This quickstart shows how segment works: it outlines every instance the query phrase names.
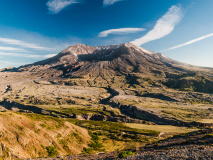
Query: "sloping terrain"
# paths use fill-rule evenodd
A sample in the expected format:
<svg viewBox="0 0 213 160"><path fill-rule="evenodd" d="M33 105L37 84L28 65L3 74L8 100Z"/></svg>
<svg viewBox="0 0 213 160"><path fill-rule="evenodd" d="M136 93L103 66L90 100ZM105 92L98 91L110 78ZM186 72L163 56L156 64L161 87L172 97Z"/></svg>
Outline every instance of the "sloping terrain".
<svg viewBox="0 0 213 160"><path fill-rule="evenodd" d="M125 87L135 85L139 85L145 87L144 81L148 80L153 85L161 85L161 84L170 88L178 89L186 91L213 93L213 76L212 78L213 70L209 68L204 68L192 66L187 64L175 61L159 53L151 52L136 46L130 43L123 43L125 44L95 47L79 44L75 46L71 46L52 58L19 68L18 71L28 71L40 77L51 79L57 81L61 80L63 83L92 86L105 87L110 86L116 83L116 87ZM65 80L64 78L69 78Z"/></svg>
<svg viewBox="0 0 213 160"><path fill-rule="evenodd" d="M158 141L154 143L148 144L146 146L120 152L114 151L116 152L106 153L104 154L102 153L90 155L89 156L81 155L66 156L59 158L53 158L57 160L62 159L71 159L88 160L95 159L114 160L118 159L129 160L136 160L147 159L149 160L164 159L168 160L173 159L171 160L181 159L185 160L190 159L203 159L207 160L213 158L213 152L212 141L213 143L212 129L205 129L207 130L197 131L176 135L167 139ZM52 158L47 158L47 160L52 160ZM38 160L42 160L44 158L42 158Z"/></svg>
<svg viewBox="0 0 213 160"><path fill-rule="evenodd" d="M208 128L213 126L213 69L198 67L175 61L159 53L152 52L136 46L130 43L125 44L95 47L79 44L75 46L71 46L54 57L29 65L18 67L20 68L9 68L0 72L0 115L2 131L0 136L1 148L0 156L4 157L31 158L62 155L69 155L81 153L88 154L99 152L111 152L117 150L130 149L134 147L138 147L167 138L173 135ZM158 128L165 127L169 130L177 130L173 132L165 133ZM24 141L19 140L19 137L23 137Z"/></svg>
<svg viewBox="0 0 213 160"><path fill-rule="evenodd" d="M82 149L87 146L90 140L90 137L87 130L74 125L66 121L62 120L56 118L46 117L45 118L35 114L17 114L13 112L2 112L0 115L0 154L3 159L10 158L16 159L43 157L62 155L73 154L77 154L81 153ZM56 146L58 151L54 150ZM53 148L52 152L49 148Z"/></svg>

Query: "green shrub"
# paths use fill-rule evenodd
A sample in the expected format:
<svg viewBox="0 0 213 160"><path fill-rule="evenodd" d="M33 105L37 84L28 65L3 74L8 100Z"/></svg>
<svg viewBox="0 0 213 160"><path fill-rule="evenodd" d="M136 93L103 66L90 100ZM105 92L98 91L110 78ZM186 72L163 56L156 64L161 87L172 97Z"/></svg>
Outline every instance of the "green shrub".
<svg viewBox="0 0 213 160"><path fill-rule="evenodd" d="M82 154L89 154L93 151L92 150L91 148L83 148Z"/></svg>
<svg viewBox="0 0 213 160"><path fill-rule="evenodd" d="M45 124L39 124L41 127L46 128L48 126Z"/></svg>
<svg viewBox="0 0 213 160"><path fill-rule="evenodd" d="M134 155L136 154L130 151L123 151L119 153L118 157L121 158L127 157L133 155Z"/></svg>
<svg viewBox="0 0 213 160"><path fill-rule="evenodd" d="M75 137L79 144L83 141L82 137L77 133L73 133L74 138Z"/></svg>
<svg viewBox="0 0 213 160"><path fill-rule="evenodd" d="M18 129L22 131L24 130L24 127L20 126L18 126Z"/></svg>
<svg viewBox="0 0 213 160"><path fill-rule="evenodd" d="M62 137L61 133L58 133L57 135L57 139L58 138Z"/></svg>
<svg viewBox="0 0 213 160"><path fill-rule="evenodd" d="M70 147L69 149L68 142L70 140L66 139L68 140L59 140L59 143L63 146L63 150L64 148L67 152L71 152Z"/></svg>
<svg viewBox="0 0 213 160"><path fill-rule="evenodd" d="M104 146L99 142L99 136L94 133L90 133L90 135L92 138L91 139L91 143L89 145L90 148L94 150L98 150Z"/></svg>
<svg viewBox="0 0 213 160"><path fill-rule="evenodd" d="M99 135L98 137L97 133L93 133L91 132L89 133L91 137L91 142L88 144L89 148L84 148L82 152L84 154L89 154L93 151L97 151L101 149L103 146L104 145L99 142Z"/></svg>
<svg viewBox="0 0 213 160"><path fill-rule="evenodd" d="M54 146L49 146L47 147L46 148L47 152L49 157L54 157L59 155L59 154L56 147Z"/></svg>

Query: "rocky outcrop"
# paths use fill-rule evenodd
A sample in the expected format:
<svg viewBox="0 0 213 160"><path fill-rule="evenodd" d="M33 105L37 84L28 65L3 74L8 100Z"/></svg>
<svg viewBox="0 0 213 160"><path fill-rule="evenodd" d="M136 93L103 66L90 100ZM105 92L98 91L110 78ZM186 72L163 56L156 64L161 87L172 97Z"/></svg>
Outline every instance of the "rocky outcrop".
<svg viewBox="0 0 213 160"><path fill-rule="evenodd" d="M89 74L91 76L96 77L101 75L107 77L111 75L116 75L117 73L126 74L134 72L143 73L152 73L153 75L160 74L161 76L165 76L164 72L180 73L188 71L182 67L187 65L180 62L177 62L159 53L149 51L130 43L122 43L124 44L106 46L92 47L87 45L79 44L69 47L61 52L57 55L48 59L41 61L35 63L30 65L24 66L19 68L19 71L28 71L37 72L43 69L43 72L56 69L56 71L63 71L63 75L60 76L81 77ZM176 67L177 64L180 67Z"/></svg>
<svg viewBox="0 0 213 160"><path fill-rule="evenodd" d="M125 114L132 117L132 118L136 118L144 120L153 122L157 124L171 125L178 126L194 127L205 128L213 128L213 123L209 123L193 122L185 122L180 120L168 118L165 117L155 113L151 110L145 108L134 106L128 105L124 105L118 104L119 108L123 114Z"/></svg>
<svg viewBox="0 0 213 160"><path fill-rule="evenodd" d="M143 120L131 118L127 116L110 116L102 115L94 114L90 113L92 114L86 114L80 115L72 114L74 115L70 117L73 118L80 120L86 120L101 121L107 121L116 122L131 123L146 124L153 124L155 123L144 121L146 120Z"/></svg>
<svg viewBox="0 0 213 160"><path fill-rule="evenodd" d="M7 85L6 89L5 89L4 93L7 93L8 91L12 91L12 89L11 85Z"/></svg>

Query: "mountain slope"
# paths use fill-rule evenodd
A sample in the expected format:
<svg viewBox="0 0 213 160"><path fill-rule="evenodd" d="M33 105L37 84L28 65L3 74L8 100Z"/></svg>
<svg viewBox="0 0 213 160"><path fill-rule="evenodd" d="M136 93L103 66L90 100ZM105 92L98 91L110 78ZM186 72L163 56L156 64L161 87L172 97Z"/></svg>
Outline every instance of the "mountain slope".
<svg viewBox="0 0 213 160"><path fill-rule="evenodd" d="M87 45L79 44L75 46L71 46L64 50L54 57L26 66L19 68L19 71L28 71L41 77L53 80L65 80L60 78L68 78L72 79L68 84L80 83L73 80L76 78L80 78L82 84L92 86L101 86L105 87L115 83L116 79L120 82L116 84L121 86L127 84L131 85L136 84L142 85L144 81L144 78L151 78L151 81L161 80L160 83L168 87L184 90L191 90L211 93L213 92L212 81L213 69L198 67L176 61L169 58L160 53L153 52L149 51L130 43L123 43L125 44L116 45L93 47ZM201 82L204 89L197 86ZM186 81L188 85L184 85ZM207 87L210 86L210 89Z"/></svg>
<svg viewBox="0 0 213 160"><path fill-rule="evenodd" d="M68 68L73 69L69 71L74 73L72 74L80 74L84 75L87 69L89 72L94 74L97 70L104 71L108 70L108 72L112 72L116 71L129 73L132 72L139 72L150 71L155 68L156 69L171 70L175 71L176 70L185 70L183 69L176 68L171 64L178 65L183 65L183 63L176 62L169 58L159 53L151 52L136 46L130 43L123 43L125 44L106 46L96 47L92 47L85 45L77 44L76 46L72 46L64 50L57 55L51 58L35 63L24 68L28 68L35 66L46 66L46 68L49 68L62 66L67 69ZM80 69L76 69L76 66L81 66Z"/></svg>
<svg viewBox="0 0 213 160"><path fill-rule="evenodd" d="M190 127L206 128L213 126L213 70L209 68L202 68L175 61L159 53L152 52L136 46L130 43L116 45L95 47L79 44L75 46L71 46L54 57L32 64L15 69L9 67L6 72L0 72L0 120L1 118L0 127L2 130L0 133L0 159L9 157L20 158L53 156L80 153L94 153L103 151L108 152L140 146L179 133L183 128ZM168 128L168 134L165 129L160 133L155 129L163 124ZM176 125L175 129L170 125ZM190 128L193 130L198 128Z"/></svg>

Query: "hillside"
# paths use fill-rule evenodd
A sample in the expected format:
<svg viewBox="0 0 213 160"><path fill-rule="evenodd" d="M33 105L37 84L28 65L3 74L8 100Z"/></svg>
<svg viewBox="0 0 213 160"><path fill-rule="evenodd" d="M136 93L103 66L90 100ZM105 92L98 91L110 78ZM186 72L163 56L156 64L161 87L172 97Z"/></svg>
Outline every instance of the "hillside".
<svg viewBox="0 0 213 160"><path fill-rule="evenodd" d="M156 143L174 135L183 134L187 132L193 132L213 126L213 69L194 66L173 60L160 53L152 52L136 46L130 43L123 43L125 44L116 45L93 47L81 44L75 46L71 46L64 50L54 57L28 65L22 66L18 68L9 68L0 72L1 81L0 82L0 121L0 142L2 147L0 147L0 155L3 159L7 157L26 158L32 158L63 155L84 154L90 154L100 152L110 152L130 149Z"/></svg>
<svg viewBox="0 0 213 160"><path fill-rule="evenodd" d="M143 85L144 79L149 78L153 81L157 81L161 84L170 88L200 92L213 93L213 76L212 78L213 69L198 67L175 61L163 55L164 54L149 51L129 43L123 43L125 44L106 46L92 47L78 43L76 46L71 46L64 50L54 57L29 65L19 68L18 71L27 71L35 74L41 78L52 79L58 81L59 79L63 81L66 77L65 83L83 83L84 85L91 86L106 87L109 85L113 85L115 80L119 80L119 87L126 85ZM74 81L80 77L80 81ZM70 79L70 82L66 79Z"/></svg>

